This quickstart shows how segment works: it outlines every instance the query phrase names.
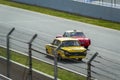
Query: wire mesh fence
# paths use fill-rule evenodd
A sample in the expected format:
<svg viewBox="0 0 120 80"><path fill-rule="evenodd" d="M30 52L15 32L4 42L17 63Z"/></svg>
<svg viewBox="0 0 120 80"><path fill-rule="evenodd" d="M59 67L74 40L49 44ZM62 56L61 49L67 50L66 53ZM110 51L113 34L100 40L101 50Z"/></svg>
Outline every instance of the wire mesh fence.
<svg viewBox="0 0 120 80"><path fill-rule="evenodd" d="M118 80L120 78L119 74L120 68L119 70L120 64L119 62L115 62L112 60L106 57L102 56L99 54L95 59L94 61L93 59L91 66L92 68L91 73L91 77L93 78L97 78L95 79L102 77L103 79L114 80ZM31 39L31 38L36 34L32 32L28 33L29 31L23 32L25 31L15 29L11 34L9 37L10 39L10 50L12 50L19 53L14 53L16 54L21 53L25 55L29 56L29 43ZM46 53L44 48L46 43L50 43L50 40L48 38L52 36L53 37L52 35L43 34L41 34L45 36L41 36L39 34L32 43L32 57L35 57L37 59L48 63L54 65L54 60L52 57L52 62L50 59ZM71 66L79 70L80 70L81 74L83 71L86 76L87 74L88 69L87 66L89 64L87 64L90 59L94 54L88 54L86 58L81 62L77 61L78 60L69 59L69 61L58 61L58 67L62 67L62 69L65 64L71 64L69 65L68 66L68 67ZM0 46L6 48L7 44L7 38L6 40L7 35L11 30L13 28L9 28L2 26L0 26L1 30L0 28ZM6 57L7 57L7 54L3 54L1 53L6 53L6 50L0 48L0 55ZM26 70L23 70L25 71L21 74L23 75L22 80L26 79L27 77L28 79L28 74L25 74ZM24 62L28 67L29 65L29 57L27 57L26 59L25 57L25 62ZM32 66L35 66L33 67L39 66L36 68L40 68L42 66L35 65L40 63L36 62L34 62ZM49 74L54 74L54 70L53 69L55 68L51 67L51 70ZM49 62L45 61L43 58L44 57L49 58L48 60L51 62ZM58 71L58 75L61 75L61 73L62 72ZM14 58L13 54L12 56L11 54L10 58ZM75 72L75 70L72 70L70 71ZM41 71L44 69L40 69ZM6 71L5 73L7 74ZM34 49L36 50L33 50ZM79 64L81 65L78 65ZM77 74L77 71L76 72ZM116 78L117 76L117 79Z"/></svg>

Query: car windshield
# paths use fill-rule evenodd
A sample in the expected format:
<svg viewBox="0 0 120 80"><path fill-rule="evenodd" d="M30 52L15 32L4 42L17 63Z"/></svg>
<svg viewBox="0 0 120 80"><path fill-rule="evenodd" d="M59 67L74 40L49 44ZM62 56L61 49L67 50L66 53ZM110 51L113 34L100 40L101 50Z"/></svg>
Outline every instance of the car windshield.
<svg viewBox="0 0 120 80"><path fill-rule="evenodd" d="M85 37L84 33L82 32L71 32L70 35L71 37L76 36Z"/></svg>
<svg viewBox="0 0 120 80"><path fill-rule="evenodd" d="M62 44L63 47L72 46L80 46L80 43L79 42L75 40L70 40L72 41L63 41Z"/></svg>

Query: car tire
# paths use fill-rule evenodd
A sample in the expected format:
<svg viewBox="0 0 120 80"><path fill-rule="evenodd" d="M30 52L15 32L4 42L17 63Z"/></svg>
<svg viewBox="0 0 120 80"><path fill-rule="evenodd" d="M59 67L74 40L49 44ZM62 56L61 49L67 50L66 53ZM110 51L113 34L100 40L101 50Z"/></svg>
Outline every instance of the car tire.
<svg viewBox="0 0 120 80"><path fill-rule="evenodd" d="M88 46L84 47L87 49L88 49Z"/></svg>
<svg viewBox="0 0 120 80"><path fill-rule="evenodd" d="M46 53L48 53L47 49L46 48Z"/></svg>
<svg viewBox="0 0 120 80"><path fill-rule="evenodd" d="M62 57L59 55L58 54L57 60L60 61L62 60Z"/></svg>
<svg viewBox="0 0 120 80"><path fill-rule="evenodd" d="M49 54L48 51L48 49L46 49L46 53Z"/></svg>
<svg viewBox="0 0 120 80"><path fill-rule="evenodd" d="M79 58L76 60L81 61L82 61L82 58Z"/></svg>
<svg viewBox="0 0 120 80"><path fill-rule="evenodd" d="M49 57L48 49L46 49L46 57Z"/></svg>

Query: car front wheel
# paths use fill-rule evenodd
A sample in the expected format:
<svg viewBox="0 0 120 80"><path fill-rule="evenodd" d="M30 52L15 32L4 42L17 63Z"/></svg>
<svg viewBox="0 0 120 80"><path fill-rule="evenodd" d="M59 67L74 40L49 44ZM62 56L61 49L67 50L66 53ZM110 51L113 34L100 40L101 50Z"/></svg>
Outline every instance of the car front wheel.
<svg viewBox="0 0 120 80"><path fill-rule="evenodd" d="M81 61L82 61L82 58L79 58L76 60Z"/></svg>
<svg viewBox="0 0 120 80"><path fill-rule="evenodd" d="M46 49L46 53L48 53L48 49Z"/></svg>
<svg viewBox="0 0 120 80"><path fill-rule="evenodd" d="M62 58L59 54L57 58L59 62L60 60L61 62Z"/></svg>

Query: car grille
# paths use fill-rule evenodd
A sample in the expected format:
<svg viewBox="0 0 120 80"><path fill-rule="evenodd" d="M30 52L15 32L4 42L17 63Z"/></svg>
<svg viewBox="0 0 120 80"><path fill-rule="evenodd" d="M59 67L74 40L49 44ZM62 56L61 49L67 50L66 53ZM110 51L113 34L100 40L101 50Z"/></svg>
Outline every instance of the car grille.
<svg viewBox="0 0 120 80"><path fill-rule="evenodd" d="M75 52L73 53L64 54L67 56L86 56L86 53Z"/></svg>

